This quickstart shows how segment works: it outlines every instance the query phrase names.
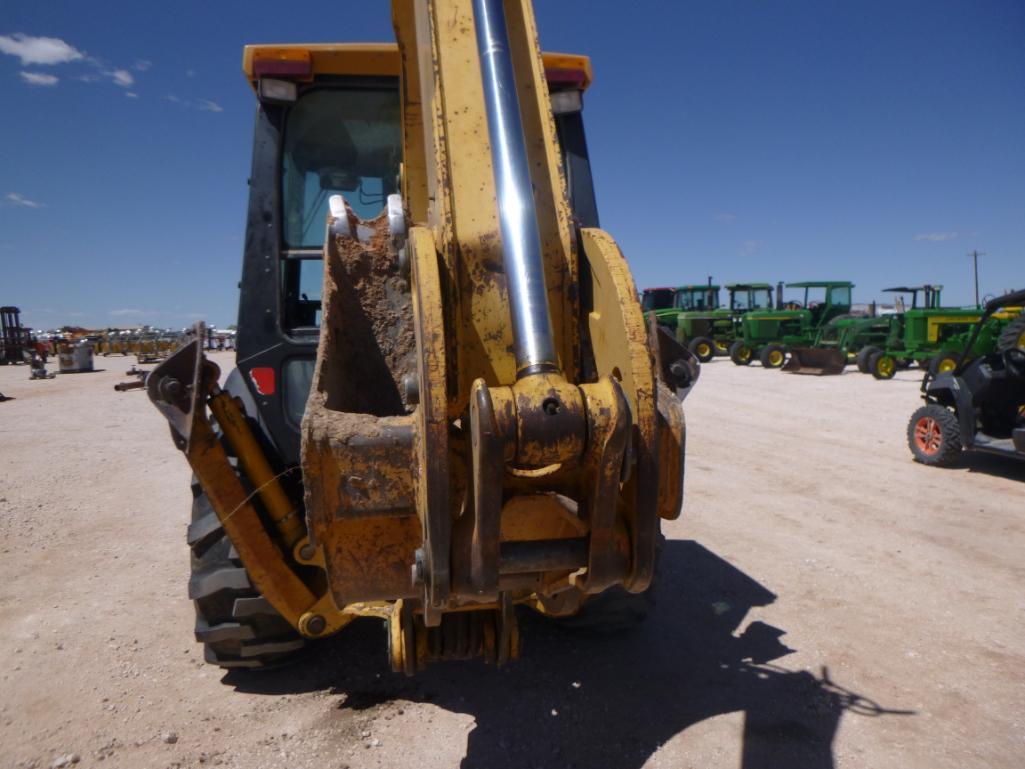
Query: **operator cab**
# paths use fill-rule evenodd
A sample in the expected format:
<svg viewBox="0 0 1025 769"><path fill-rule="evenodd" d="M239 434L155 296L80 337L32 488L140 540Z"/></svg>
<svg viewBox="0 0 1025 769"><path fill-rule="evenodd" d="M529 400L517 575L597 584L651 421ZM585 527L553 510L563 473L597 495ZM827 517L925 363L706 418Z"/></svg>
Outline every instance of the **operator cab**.
<svg viewBox="0 0 1025 769"><path fill-rule="evenodd" d="M676 289L674 303L674 307L683 311L695 312L712 311L719 308L719 285L706 284L704 285L692 285L682 286Z"/></svg>
<svg viewBox="0 0 1025 769"><path fill-rule="evenodd" d="M395 44L246 46L242 66L258 97L243 270L240 288L236 378L241 378L268 437L288 465L299 460L299 428L312 380L322 312L323 250L329 199L340 193L358 217L370 220L382 212L388 195L398 192L403 158L399 51ZM599 226L582 119L582 94L591 82L590 60L581 56L543 54L570 202L579 226Z"/></svg>
<svg viewBox="0 0 1025 769"><path fill-rule="evenodd" d="M674 289L665 287L644 289L641 304L643 312L673 309L675 298L675 293Z"/></svg>
<svg viewBox="0 0 1025 769"><path fill-rule="evenodd" d="M786 284L787 289L803 289L803 298L784 301L785 309L799 310L803 309L810 312L812 326L818 326L839 315L847 313L851 309L853 284L849 282L802 282Z"/></svg>
<svg viewBox="0 0 1025 769"><path fill-rule="evenodd" d="M901 295L909 295L911 299L911 310L923 309L941 309L941 294L943 285L928 285L909 287L897 287L885 288L882 292L898 294L897 303L898 311L908 310L906 300Z"/></svg>
<svg viewBox="0 0 1025 769"><path fill-rule="evenodd" d="M726 286L730 297L729 309L734 312L746 312L752 310L773 310L772 287L768 284L756 284L730 284Z"/></svg>

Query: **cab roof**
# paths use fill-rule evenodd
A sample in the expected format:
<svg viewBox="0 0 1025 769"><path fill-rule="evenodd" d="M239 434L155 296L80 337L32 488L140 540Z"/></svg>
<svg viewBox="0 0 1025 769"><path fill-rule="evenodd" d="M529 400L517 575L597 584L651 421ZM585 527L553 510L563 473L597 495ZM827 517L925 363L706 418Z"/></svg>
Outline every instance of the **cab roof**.
<svg viewBox="0 0 1025 769"><path fill-rule="evenodd" d="M935 291L942 290L943 286L939 285L923 285L925 286L907 287L894 287L881 289L885 292L909 293L927 290L931 290Z"/></svg>
<svg viewBox="0 0 1025 769"><path fill-rule="evenodd" d="M795 282L786 284L786 288L823 288L844 287L853 288L854 284L847 281L807 281L805 282Z"/></svg>
<svg viewBox="0 0 1025 769"><path fill-rule="evenodd" d="M399 77L401 64L398 46L394 43L338 43L334 44L261 44L245 46L243 54L243 71L253 87L262 75L273 75L308 82L318 75L339 75ZM554 53L542 53L547 80L552 85L586 90L592 80L590 57L581 55Z"/></svg>
<svg viewBox="0 0 1025 769"><path fill-rule="evenodd" d="M718 291L721 286L714 284L711 285L707 284L690 284L678 286L675 291L690 291L705 290L703 291L711 290Z"/></svg>
<svg viewBox="0 0 1025 769"><path fill-rule="evenodd" d="M766 283L734 283L724 286L729 290L761 289L773 290L773 285Z"/></svg>

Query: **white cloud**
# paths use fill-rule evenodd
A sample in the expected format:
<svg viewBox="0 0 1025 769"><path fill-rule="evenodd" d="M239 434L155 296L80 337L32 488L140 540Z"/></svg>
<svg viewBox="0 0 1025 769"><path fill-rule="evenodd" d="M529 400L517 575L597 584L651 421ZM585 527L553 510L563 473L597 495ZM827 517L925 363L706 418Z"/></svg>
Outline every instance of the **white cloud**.
<svg viewBox="0 0 1025 769"><path fill-rule="evenodd" d="M149 70L152 66L152 62L144 59L139 59L133 64L131 68L139 72L145 72Z"/></svg>
<svg viewBox="0 0 1025 769"><path fill-rule="evenodd" d="M742 242L738 255L746 257L752 256L757 252L761 245L761 242L756 240L746 240Z"/></svg>
<svg viewBox="0 0 1025 769"><path fill-rule="evenodd" d="M18 73L24 81L30 85L39 86L54 86L59 82L59 78L53 75L44 73L22 71Z"/></svg>
<svg viewBox="0 0 1025 769"><path fill-rule="evenodd" d="M932 232L930 233L925 233L917 234L914 239L917 241L921 241L940 242L954 239L958 237L958 232Z"/></svg>
<svg viewBox="0 0 1025 769"><path fill-rule="evenodd" d="M125 92L125 96L129 98L135 99L139 98L139 97L138 93L130 91L126 91L128 92Z"/></svg>
<svg viewBox="0 0 1025 769"><path fill-rule="evenodd" d="M6 205L11 205L32 208L41 208L43 204L28 198L16 192L11 192L4 197L3 202Z"/></svg>
<svg viewBox="0 0 1025 769"><path fill-rule="evenodd" d="M713 217L715 221L720 222L727 223L735 221L737 217L735 213L723 212L722 213L718 213Z"/></svg>
<svg viewBox="0 0 1025 769"><path fill-rule="evenodd" d="M59 38L43 37L36 37L20 33L16 33L10 36L0 35L0 52L19 57L23 66L32 65L54 65L83 59L85 55Z"/></svg>
<svg viewBox="0 0 1025 769"><path fill-rule="evenodd" d="M135 81L131 73L123 69L114 69L104 73L116 84L123 87L129 87L133 85Z"/></svg>
<svg viewBox="0 0 1025 769"><path fill-rule="evenodd" d="M215 113L219 113L224 111L222 106L212 100L184 98L171 94L163 97L166 101L177 104L187 108L202 111L207 111Z"/></svg>
<svg viewBox="0 0 1025 769"><path fill-rule="evenodd" d="M130 308L124 308L120 309L115 309L108 312L109 315L116 316L134 316L146 314L146 311L140 309Z"/></svg>

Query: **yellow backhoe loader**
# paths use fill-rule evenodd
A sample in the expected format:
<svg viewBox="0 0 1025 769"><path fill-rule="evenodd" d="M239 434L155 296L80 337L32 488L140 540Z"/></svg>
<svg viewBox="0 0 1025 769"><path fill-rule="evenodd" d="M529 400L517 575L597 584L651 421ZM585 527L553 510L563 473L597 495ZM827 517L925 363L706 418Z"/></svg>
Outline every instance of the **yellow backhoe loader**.
<svg viewBox="0 0 1025 769"><path fill-rule="evenodd" d="M671 336L645 325L627 263L613 239L599 228L582 121L582 95L592 80L587 57L540 53L530 0L394 0L391 10L398 44L247 46L243 66L258 100L238 327L236 368L225 380L203 351L204 330L151 372L146 389L194 471L191 595L208 661L226 667L265 667L364 616L385 619L392 667L411 674L433 659L480 657L501 664L518 652L517 606L555 617L621 618L623 603L644 604L655 576L661 520L681 514L685 430L681 399L697 379L698 364Z"/></svg>

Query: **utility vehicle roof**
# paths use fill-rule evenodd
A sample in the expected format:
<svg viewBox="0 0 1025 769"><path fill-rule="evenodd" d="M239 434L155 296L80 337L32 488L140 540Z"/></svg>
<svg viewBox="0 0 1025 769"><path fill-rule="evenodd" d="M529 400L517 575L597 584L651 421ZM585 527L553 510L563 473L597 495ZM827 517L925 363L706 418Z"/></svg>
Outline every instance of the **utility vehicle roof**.
<svg viewBox="0 0 1025 769"><path fill-rule="evenodd" d="M243 71L253 87L261 76L273 76L309 82L317 75L399 76L401 64L397 43L339 43L325 44L246 45L243 54ZM543 61L549 85L585 90L592 82L591 58L581 55L554 53L542 53Z"/></svg>

